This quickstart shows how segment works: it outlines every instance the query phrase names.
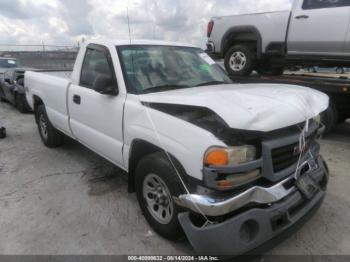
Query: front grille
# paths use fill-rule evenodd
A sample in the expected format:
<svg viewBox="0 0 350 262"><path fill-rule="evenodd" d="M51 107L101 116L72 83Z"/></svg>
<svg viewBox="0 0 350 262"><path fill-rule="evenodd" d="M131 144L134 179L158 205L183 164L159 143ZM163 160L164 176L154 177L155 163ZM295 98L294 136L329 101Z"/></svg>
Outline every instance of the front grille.
<svg viewBox="0 0 350 262"><path fill-rule="evenodd" d="M299 147L299 143L294 143L296 144L293 144L278 148L272 150L271 155L272 153L272 158L273 168L275 173L279 172L292 166L298 162L299 156L300 154L295 150ZM305 147L304 151L305 153L308 149L310 145L310 141L308 141L307 144L306 149Z"/></svg>

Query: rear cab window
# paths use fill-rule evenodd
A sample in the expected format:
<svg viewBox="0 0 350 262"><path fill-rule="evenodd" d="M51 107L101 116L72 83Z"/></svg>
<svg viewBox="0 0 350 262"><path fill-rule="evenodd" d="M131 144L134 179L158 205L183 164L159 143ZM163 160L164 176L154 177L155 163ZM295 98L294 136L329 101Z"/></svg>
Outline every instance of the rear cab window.
<svg viewBox="0 0 350 262"><path fill-rule="evenodd" d="M348 0L304 0L302 8L305 10L313 9L332 8L339 7L350 6L350 1Z"/></svg>

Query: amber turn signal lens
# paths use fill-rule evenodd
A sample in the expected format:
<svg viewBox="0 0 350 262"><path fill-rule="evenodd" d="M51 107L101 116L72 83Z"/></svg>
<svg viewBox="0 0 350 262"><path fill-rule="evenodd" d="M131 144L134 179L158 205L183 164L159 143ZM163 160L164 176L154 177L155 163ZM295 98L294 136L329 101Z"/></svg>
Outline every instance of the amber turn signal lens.
<svg viewBox="0 0 350 262"><path fill-rule="evenodd" d="M234 185L235 184L231 181L225 180L220 180L222 181L217 181L217 186L219 190L223 190L232 188Z"/></svg>
<svg viewBox="0 0 350 262"><path fill-rule="evenodd" d="M209 152L208 152L205 158L205 164L208 165L219 166L223 166L228 165L229 161L228 153L226 150L220 149L215 149Z"/></svg>

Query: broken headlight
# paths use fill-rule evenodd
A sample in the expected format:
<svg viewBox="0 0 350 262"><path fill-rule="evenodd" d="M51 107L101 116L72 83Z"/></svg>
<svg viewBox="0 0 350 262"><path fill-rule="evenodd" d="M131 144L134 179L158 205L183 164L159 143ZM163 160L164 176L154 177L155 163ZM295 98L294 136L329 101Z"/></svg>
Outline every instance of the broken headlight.
<svg viewBox="0 0 350 262"><path fill-rule="evenodd" d="M229 190L243 185L256 180L261 177L261 172L260 168L252 170L248 168L246 172L242 171L236 172L234 171L234 167L246 163L251 162L257 159L257 150L255 146L249 145L245 145L243 146L237 146L224 148L222 147L214 147L209 149L206 153L204 157L204 165L215 170L215 167L220 167L217 172L213 172L207 173L204 179L206 184L209 188L213 188L222 191ZM227 167L228 169L226 171L221 167Z"/></svg>

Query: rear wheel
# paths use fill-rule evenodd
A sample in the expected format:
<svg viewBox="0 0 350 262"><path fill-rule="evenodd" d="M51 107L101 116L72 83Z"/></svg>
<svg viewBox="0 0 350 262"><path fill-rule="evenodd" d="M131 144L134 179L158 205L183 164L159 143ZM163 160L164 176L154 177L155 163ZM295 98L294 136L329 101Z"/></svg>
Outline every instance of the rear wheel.
<svg viewBox="0 0 350 262"><path fill-rule="evenodd" d="M59 146L63 144L65 140L65 135L53 127L53 126L48 118L45 107L44 105L40 105L37 110L36 115L39 133L41 138L43 142L47 147L54 148Z"/></svg>
<svg viewBox="0 0 350 262"><path fill-rule="evenodd" d="M254 68L256 57L254 53L248 46L242 45L235 45L228 51L225 57L225 68L229 75L234 76L247 76L251 74Z"/></svg>
<svg viewBox="0 0 350 262"><path fill-rule="evenodd" d="M157 233L166 238L172 240L178 240L184 236L182 228L178 220L178 214L182 211L181 207L177 206L173 199L173 195L177 197L184 193L184 189L180 181L174 168L167 157L165 153L159 152L144 157L139 163L136 169L135 185L138 201L144 215L149 224Z"/></svg>

